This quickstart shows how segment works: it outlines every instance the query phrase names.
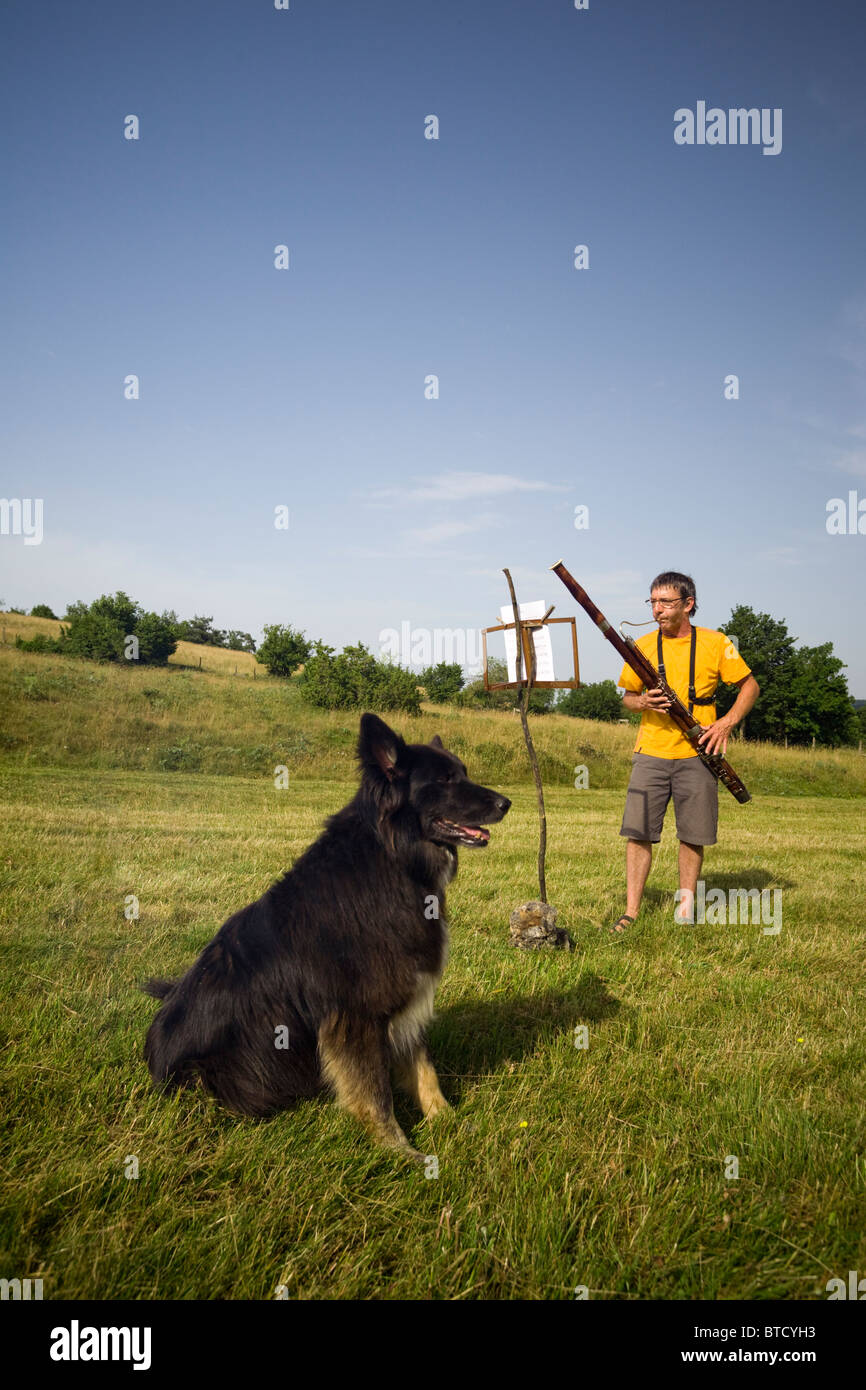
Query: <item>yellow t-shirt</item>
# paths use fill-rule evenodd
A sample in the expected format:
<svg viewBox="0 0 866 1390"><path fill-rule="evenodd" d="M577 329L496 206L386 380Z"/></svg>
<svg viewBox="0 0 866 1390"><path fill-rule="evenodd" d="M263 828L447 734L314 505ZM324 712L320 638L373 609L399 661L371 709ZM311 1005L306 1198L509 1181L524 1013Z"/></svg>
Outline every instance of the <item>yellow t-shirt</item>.
<svg viewBox="0 0 866 1390"><path fill-rule="evenodd" d="M724 633L696 626L695 690L698 697L715 696L718 680L734 684L750 674L750 669ZM643 714L634 751L661 758L676 759L698 756L692 745L666 713L647 710ZM663 655L667 682L688 709L689 670L691 638L689 634L675 639L663 638ZM637 639L637 645L656 669L658 662L658 628ZM641 693L645 688L635 671L625 664L619 679L619 686L634 693ZM693 716L697 723L708 726L716 720L715 705L694 705Z"/></svg>

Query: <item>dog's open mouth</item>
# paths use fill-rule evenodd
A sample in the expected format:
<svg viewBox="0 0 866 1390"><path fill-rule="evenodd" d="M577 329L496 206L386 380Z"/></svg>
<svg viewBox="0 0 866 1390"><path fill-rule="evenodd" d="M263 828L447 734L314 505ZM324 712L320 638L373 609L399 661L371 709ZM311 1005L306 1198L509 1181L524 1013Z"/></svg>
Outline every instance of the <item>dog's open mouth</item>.
<svg viewBox="0 0 866 1390"><path fill-rule="evenodd" d="M437 836L443 839L470 847L486 846L490 838L490 832L486 827L461 825L444 818L436 818L432 824Z"/></svg>

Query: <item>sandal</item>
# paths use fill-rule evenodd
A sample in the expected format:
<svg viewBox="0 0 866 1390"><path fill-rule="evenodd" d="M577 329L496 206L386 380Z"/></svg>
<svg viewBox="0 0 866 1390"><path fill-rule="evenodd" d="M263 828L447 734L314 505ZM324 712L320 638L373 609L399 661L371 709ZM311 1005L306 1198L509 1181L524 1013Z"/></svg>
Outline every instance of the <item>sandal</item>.
<svg viewBox="0 0 866 1390"><path fill-rule="evenodd" d="M607 930L610 935L617 939L621 939L625 935L627 926L631 926L637 919L624 913L615 923L608 926Z"/></svg>

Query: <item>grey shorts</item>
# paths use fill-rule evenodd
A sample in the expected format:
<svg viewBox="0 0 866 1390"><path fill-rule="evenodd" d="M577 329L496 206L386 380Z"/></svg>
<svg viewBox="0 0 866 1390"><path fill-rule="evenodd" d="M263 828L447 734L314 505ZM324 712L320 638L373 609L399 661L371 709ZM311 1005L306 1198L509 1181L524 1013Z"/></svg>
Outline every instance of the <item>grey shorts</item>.
<svg viewBox="0 0 866 1390"><path fill-rule="evenodd" d="M674 801L677 839L691 844L714 845L717 839L718 813L718 781L699 758L667 759L636 752L632 760L632 770L620 834L627 838L655 843L660 840L664 818L671 795Z"/></svg>

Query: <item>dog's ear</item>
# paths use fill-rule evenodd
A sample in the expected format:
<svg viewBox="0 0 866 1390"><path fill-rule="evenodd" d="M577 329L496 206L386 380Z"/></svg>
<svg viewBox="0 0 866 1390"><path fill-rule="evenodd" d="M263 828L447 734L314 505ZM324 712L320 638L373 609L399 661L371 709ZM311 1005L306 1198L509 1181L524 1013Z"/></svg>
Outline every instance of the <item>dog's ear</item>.
<svg viewBox="0 0 866 1390"><path fill-rule="evenodd" d="M442 741L440 736L437 733L430 741L430 746L438 750L445 751L445 746Z"/></svg>
<svg viewBox="0 0 866 1390"><path fill-rule="evenodd" d="M403 739L374 714L366 713L361 717L358 747L358 758L365 768L384 774L389 781L393 778L398 760L405 744Z"/></svg>

